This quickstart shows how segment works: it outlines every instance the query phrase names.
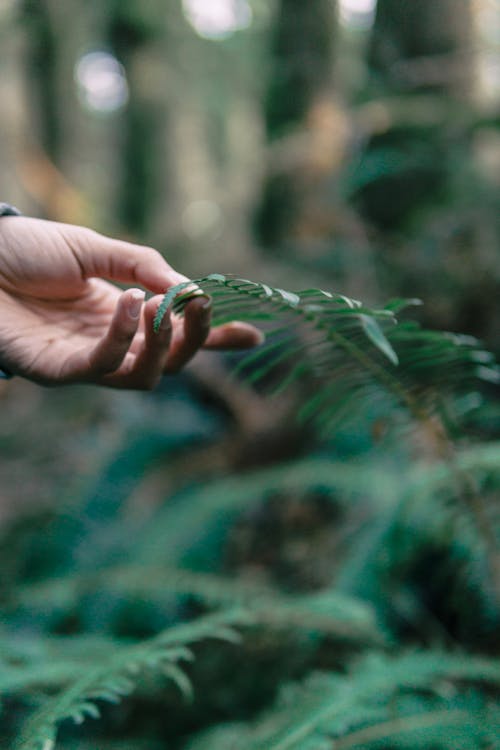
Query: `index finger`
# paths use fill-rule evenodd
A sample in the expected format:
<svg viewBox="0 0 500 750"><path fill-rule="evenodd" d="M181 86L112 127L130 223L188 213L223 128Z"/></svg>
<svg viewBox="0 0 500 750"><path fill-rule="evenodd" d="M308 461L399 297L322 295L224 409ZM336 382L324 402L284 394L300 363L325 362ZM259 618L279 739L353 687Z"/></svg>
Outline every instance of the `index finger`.
<svg viewBox="0 0 500 750"><path fill-rule="evenodd" d="M84 278L97 277L141 286L155 293L162 293L171 286L187 281L187 277L174 270L166 261L160 253L153 248L107 237L91 230L68 226L65 231L67 238L78 261Z"/></svg>

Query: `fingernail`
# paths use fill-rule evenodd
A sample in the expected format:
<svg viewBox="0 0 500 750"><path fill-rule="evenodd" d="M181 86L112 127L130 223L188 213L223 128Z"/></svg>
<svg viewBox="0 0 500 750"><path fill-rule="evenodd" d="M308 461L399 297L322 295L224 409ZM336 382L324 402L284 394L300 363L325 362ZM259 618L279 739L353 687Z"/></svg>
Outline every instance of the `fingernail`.
<svg viewBox="0 0 500 750"><path fill-rule="evenodd" d="M210 312L212 307L212 301L210 298L206 298L206 301L201 305L201 309L205 312Z"/></svg>
<svg viewBox="0 0 500 750"><path fill-rule="evenodd" d="M131 318L135 320L139 318L141 311L145 295L144 293L138 290L132 293L129 303L129 307L128 311Z"/></svg>
<svg viewBox="0 0 500 750"><path fill-rule="evenodd" d="M170 330L171 326L171 321L170 316L167 312L163 317L160 324L159 329L162 331L166 331Z"/></svg>

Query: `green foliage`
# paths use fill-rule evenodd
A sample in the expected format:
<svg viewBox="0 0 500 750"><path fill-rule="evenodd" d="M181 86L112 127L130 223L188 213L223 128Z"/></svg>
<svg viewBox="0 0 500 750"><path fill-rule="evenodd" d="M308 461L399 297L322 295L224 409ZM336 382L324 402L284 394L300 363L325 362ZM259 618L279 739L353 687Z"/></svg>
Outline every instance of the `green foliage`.
<svg viewBox="0 0 500 750"><path fill-rule="evenodd" d="M106 567L104 579L94 574L76 574L22 587L16 592L17 604L33 607L54 603L57 607L70 608L76 605L80 597L97 589L115 592L128 599L139 596L157 599L167 597L191 597L208 607L229 608L239 606L247 612L252 623L272 628L312 631L355 642L383 642L383 636L377 628L372 609L356 598L332 590L302 595L288 596L273 587L218 575L169 568L163 565L136 565L120 568Z"/></svg>
<svg viewBox="0 0 500 750"><path fill-rule="evenodd" d="M266 342L242 361L238 369L246 372L249 382L258 382L286 366L286 373L279 378L279 390L307 377L316 382L315 395L307 400L301 410L302 418L312 418L324 429L338 425L339 416L352 418L362 406L378 404L381 411L388 408L387 397L408 409L414 417L426 419L436 408L436 389L447 390L468 387L476 380L499 382L500 374L492 355L481 348L478 341L470 337L423 330L414 322L398 323L394 313L417 300L396 300L382 309L371 309L348 297L314 289L292 292L247 280L213 273L205 278L179 284L168 291L158 309L155 321L156 331L168 308L179 315L194 294L209 293L214 305L213 321L216 325L239 319L259 324L271 323Z"/></svg>
<svg viewBox="0 0 500 750"><path fill-rule="evenodd" d="M446 699L446 694L458 692L457 685L463 690L466 683L485 683L499 686L500 666L498 662L472 658L461 654L452 655L436 652L413 652L394 658L371 654L358 663L348 675L314 674L302 685L287 686L282 692L276 706L251 728L239 727L239 740L232 728L203 736L188 746L188 750L208 750L236 748L243 750L321 750L325 748L349 747L349 737L353 746L360 745L372 746L369 740L385 740L393 734L402 735L409 733L407 740L413 748L414 732L421 728L427 742L435 741L439 747L454 748L455 735L449 731L456 724L462 731L464 726L475 725L479 740L493 742L495 728L493 710L472 700L465 711L460 698ZM406 712L398 705L397 720L394 725L394 706L401 697L407 701ZM424 705L427 709L425 714L415 712ZM409 704L414 712L406 716ZM356 743L356 733L361 741Z"/></svg>
<svg viewBox="0 0 500 750"><path fill-rule="evenodd" d="M236 635L230 627L245 621L241 612L226 612L222 615L200 618L197 622L169 629L151 639L138 644L110 647L111 653L103 658L97 666L94 662L89 666L81 665L79 669L75 668L68 685L60 694L46 700L26 724L15 746L19 750L51 750L55 745L57 725L66 719L70 719L79 724L88 716L95 718L99 717L100 711L96 703L100 701L117 702L132 691L144 672L148 670L158 670L175 683L184 694L191 695L191 685L179 662L189 660L192 655L188 646L204 638L214 638L235 640ZM40 677L33 676L34 682L38 682Z"/></svg>
<svg viewBox="0 0 500 750"><path fill-rule="evenodd" d="M248 649L255 658L261 638L270 639L278 664L280 647L300 643L299 675L306 675L300 684L282 685L298 674L279 673L266 694L267 707L278 689L278 701L262 715L226 727L223 720L196 736L201 719L194 720L184 747L250 750L321 750L328 747L392 747L481 748L494 735L491 699L500 681L500 668L495 660L442 650L453 635L464 645L479 638L490 644L499 622L492 543L495 521L484 516L480 498L491 487L500 487L496 445L453 449L439 416L454 424L436 396L438 389L452 393L497 376L492 359L472 339L423 330L411 323L398 323L394 315L406 304L398 299L382 310L372 310L351 299L314 290L297 293L216 274L170 289L158 311L156 326L170 307L180 315L193 294L211 294L216 324L237 318L269 325L267 343L244 358L238 367L251 383L272 377L279 389L306 380L319 385L302 409L322 430L343 408L351 417L361 404L398 402L410 410L413 433L408 432L408 446L422 444L436 454L433 466L411 460L411 450L388 441L353 464L323 456L325 448L301 461L228 477L188 482L170 490L169 501L142 524L123 524L115 497L105 509L102 498L117 477L116 498L126 500L125 490L158 448L154 423L121 445L93 491L85 495L72 513L93 520L97 511L114 530L108 550L92 524L68 535L64 515L52 526L63 547L91 548L98 564L71 564L66 550L66 572L57 566L51 578L18 583L5 597L9 627L0 639L0 692L8 701L22 696L39 704L18 733L15 750L52 750L61 723L99 716L102 702L117 702L152 675L163 674L189 696L193 679L217 680L219 650L211 644L189 678L182 663L192 657L190 646L206 639L234 639L233 625L247 624ZM321 497L319 523L334 524L351 530L347 542L340 544L321 586L303 593L245 575L245 563L230 576L220 572L236 526L278 498L284 520L292 498L305 502ZM150 636L123 642L122 618L130 625L131 614L147 636L146 620L153 614ZM460 628L448 624L458 612L451 598L473 597L475 622L460 611ZM204 432L190 429L180 442L163 439L168 452L184 450ZM13 631L29 617L38 621L39 633L27 639L13 638ZM54 635L54 624L78 621L83 632L70 638ZM95 637L84 629L97 611L107 632ZM439 575L422 591L419 576L438 561ZM185 625L164 626L166 618L175 624L189 613L217 609ZM420 650L408 652L403 645L414 636ZM217 665L203 675L208 655ZM115 541L125 530L126 550ZM439 605L425 598L430 592L440 600ZM441 650L422 647L429 640ZM445 591L448 572L454 583ZM386 656L388 643L396 654Z"/></svg>
<svg viewBox="0 0 500 750"><path fill-rule="evenodd" d="M443 637L412 578L414 567L424 565L428 551L442 550L436 582L449 567L454 587L439 594L475 601L469 624L466 612L453 610L469 630L457 634L465 642L496 633L500 622L484 543L480 531L456 500L456 471L472 475L481 493L500 485L497 443L457 451L454 467L445 461L432 464L395 464L372 452L360 462L348 463L320 456L180 489L137 534L127 564L102 566L97 573L78 569L51 579L16 585L6 603L7 620L14 627L31 615L42 629L48 613L74 618L80 609L102 608L102 601L124 603L140 612L145 603L159 613L176 611L177 620L186 606L218 607L220 614L169 629L141 642L124 643L111 631L107 637L83 635L17 638L5 631L0 639L0 694L7 697L45 695L40 707L28 721L17 743L22 748L51 748L57 725L65 719L97 715L102 700L118 698L141 682L146 673L162 672L186 691L189 683L179 662L189 655L185 647L201 638L225 634L224 624L252 623L262 633L279 632L289 639L292 631L312 637L312 653L332 642L336 648L370 649L401 638L400 618L405 617L416 631L442 643ZM498 663L442 651L403 653L390 660L380 651L354 665L349 657L341 657L342 669L349 669L349 678L333 670L287 690L262 722L238 724L237 728L214 728L194 741L193 747L239 748L323 747L335 737L339 747L377 747L388 737L392 747L417 748L433 741L437 748L480 748L495 719L487 698L498 682ZM279 497L285 509L291 493L307 494L318 490L327 503L338 510L337 524L352 528L352 540L332 566L330 586L305 594L208 572L223 555L229 531L245 513L266 505L271 497ZM466 681L477 685L473 692L461 689ZM295 744L295 729L302 743ZM376 622L382 623L383 640ZM182 564L194 569L170 567Z"/></svg>
<svg viewBox="0 0 500 750"><path fill-rule="evenodd" d="M224 263L281 284L343 288L359 298L422 297L417 324L408 320L404 298L374 310L349 297L311 289L297 293L217 273L168 291L155 323L171 308L180 316L194 293L212 297L214 323L243 319L264 329L267 341L253 352L229 355L239 377L229 381L223 361L210 358L145 397L68 389L45 393L14 380L2 399L0 534L0 746L38 750L139 750L496 750L498 743L500 574L498 566L500 415L494 359L474 338L431 329L467 330L495 348L500 317L497 265L500 232L498 179L499 121L483 68L495 50L484 2L378 0L373 29L356 27L370 18L329 0L248 0L248 28L217 41L199 36L180 2L114 0L110 3L52 2L0 3L1 62L27 83L26 108L5 76L2 151L4 183L47 217L87 224L158 248L189 277L220 264L222 242ZM122 65L129 102L121 111L95 111L81 83L73 89L79 56L92 49L110 50ZM29 123L31 149L10 148ZM236 8L245 24L245 1Z"/></svg>

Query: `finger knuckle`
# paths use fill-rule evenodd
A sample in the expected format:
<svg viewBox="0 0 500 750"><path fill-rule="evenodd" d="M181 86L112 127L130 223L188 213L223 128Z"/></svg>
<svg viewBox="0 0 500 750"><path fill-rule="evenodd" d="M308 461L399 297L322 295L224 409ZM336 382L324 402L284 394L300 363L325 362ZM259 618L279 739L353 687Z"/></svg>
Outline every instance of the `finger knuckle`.
<svg viewBox="0 0 500 750"><path fill-rule="evenodd" d="M97 377L101 377L107 374L114 372L119 367L120 361L109 360L106 362L102 362L98 363L94 366L91 374L93 378Z"/></svg>
<svg viewBox="0 0 500 750"><path fill-rule="evenodd" d="M95 362L93 369L94 373L98 375L103 375L107 373L113 372L119 368L123 360L123 353L118 353L113 354L110 353L108 356L99 361Z"/></svg>
<svg viewBox="0 0 500 750"><path fill-rule="evenodd" d="M163 264L165 261L163 257L159 251L152 247L148 246L143 246L140 260L143 262L155 264L155 265L160 262Z"/></svg>
<svg viewBox="0 0 500 750"><path fill-rule="evenodd" d="M122 352L127 350L131 343L134 337L135 333L135 329L131 330L118 330L114 336L114 343Z"/></svg>

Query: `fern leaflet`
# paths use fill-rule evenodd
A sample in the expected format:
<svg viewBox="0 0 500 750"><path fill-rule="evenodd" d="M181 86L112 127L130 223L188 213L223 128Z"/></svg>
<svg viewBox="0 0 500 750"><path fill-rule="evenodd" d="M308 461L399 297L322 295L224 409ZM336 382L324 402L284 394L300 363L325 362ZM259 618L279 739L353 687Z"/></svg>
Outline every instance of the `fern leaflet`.
<svg viewBox="0 0 500 750"><path fill-rule="evenodd" d="M15 746L15 750L52 750L55 746L58 725L67 718L81 724L87 717L98 717L100 712L97 702L104 701L116 703L131 692L143 673L150 670L161 671L178 686L181 692L189 696L191 691L190 681L178 663L193 658L188 646L204 638L213 638L234 641L238 637L232 627L248 622L248 617L239 609L199 619L195 622L172 627L152 638L137 644L118 647L109 657L102 660L100 666L83 667L75 673L75 678L60 694L46 700L27 722Z"/></svg>

